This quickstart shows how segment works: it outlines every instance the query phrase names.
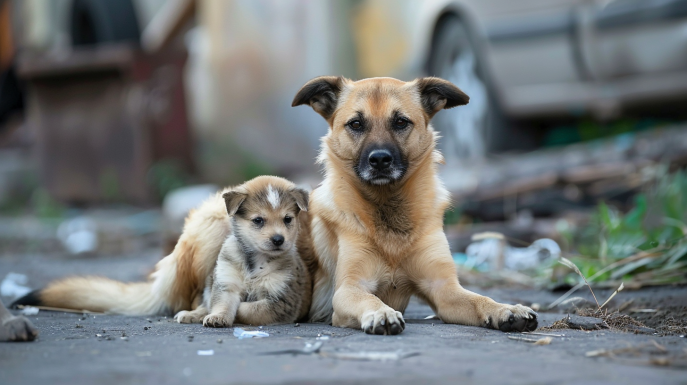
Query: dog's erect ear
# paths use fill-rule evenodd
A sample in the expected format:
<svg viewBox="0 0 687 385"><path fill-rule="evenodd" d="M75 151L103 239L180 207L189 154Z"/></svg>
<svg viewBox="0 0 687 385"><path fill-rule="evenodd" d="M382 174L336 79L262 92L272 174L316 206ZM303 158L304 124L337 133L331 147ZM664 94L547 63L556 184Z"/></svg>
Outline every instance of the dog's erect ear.
<svg viewBox="0 0 687 385"><path fill-rule="evenodd" d="M309 203L309 192L304 189L296 187L290 191L291 194L294 198L299 209L307 212Z"/></svg>
<svg viewBox="0 0 687 385"><path fill-rule="evenodd" d="M297 93L292 103L292 107L305 104L310 105L313 109L327 120L331 117L335 110L337 105L339 95L344 86L344 78L340 76L322 76L313 79L306 83Z"/></svg>
<svg viewBox="0 0 687 385"><path fill-rule="evenodd" d="M431 117L440 110L468 104L469 100L469 96L456 86L450 82L436 77L426 77L417 80L417 84L421 97L422 104L427 114Z"/></svg>
<svg viewBox="0 0 687 385"><path fill-rule="evenodd" d="M246 198L247 194L241 192L235 191L230 191L223 194L222 197L224 198L228 214L231 216L235 215L238 210L240 206Z"/></svg>

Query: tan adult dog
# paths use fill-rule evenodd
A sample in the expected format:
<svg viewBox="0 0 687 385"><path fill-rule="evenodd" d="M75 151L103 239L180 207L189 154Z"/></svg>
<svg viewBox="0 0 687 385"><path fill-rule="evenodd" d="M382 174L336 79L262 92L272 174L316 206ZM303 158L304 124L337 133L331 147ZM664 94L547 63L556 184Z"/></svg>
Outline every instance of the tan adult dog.
<svg viewBox="0 0 687 385"><path fill-rule="evenodd" d="M398 334L406 328L402 315L413 293L428 302L443 322L488 327L505 331L531 331L537 327L536 313L526 306L500 304L487 297L476 294L461 287L443 228L443 215L449 204L449 194L437 176L437 164L444 160L436 148L438 137L429 122L439 110L467 104L470 98L451 82L436 78L423 78L408 83L387 77L353 81L340 77L318 77L305 84L295 97L292 106L309 105L329 123L329 132L323 139L319 160L325 167L325 180L310 196L311 244L299 248L302 254L307 246L312 246L317 263L314 269L314 292L309 316L312 321L331 321L334 326L360 328L370 334Z"/></svg>

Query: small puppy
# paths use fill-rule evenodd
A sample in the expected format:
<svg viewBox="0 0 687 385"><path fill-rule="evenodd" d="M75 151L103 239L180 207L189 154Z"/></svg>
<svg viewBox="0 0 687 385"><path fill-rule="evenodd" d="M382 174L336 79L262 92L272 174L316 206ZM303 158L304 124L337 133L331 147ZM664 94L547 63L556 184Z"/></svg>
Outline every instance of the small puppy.
<svg viewBox="0 0 687 385"><path fill-rule="evenodd" d="M294 322L299 317L299 310L306 294L307 271L296 247L299 231L299 210L307 211L308 192L293 187L290 182L274 177L260 177L223 194L233 231L223 244L213 271L206 279L202 303L193 311L180 311L174 318L180 323L201 323L208 327L229 327L235 323L257 325Z"/></svg>

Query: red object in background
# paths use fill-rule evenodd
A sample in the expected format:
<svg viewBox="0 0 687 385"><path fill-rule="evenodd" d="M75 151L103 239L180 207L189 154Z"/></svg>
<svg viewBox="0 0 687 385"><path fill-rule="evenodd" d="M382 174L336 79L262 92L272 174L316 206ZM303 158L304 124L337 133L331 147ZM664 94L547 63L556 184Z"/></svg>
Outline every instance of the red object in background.
<svg viewBox="0 0 687 385"><path fill-rule="evenodd" d="M183 69L186 59L186 53L167 53L151 56L130 44L107 44L58 53L22 54L18 62L18 73L28 84L27 123L37 135L37 146L43 183L51 194L60 201L79 204L118 201L145 204L155 200L148 181L148 169L159 160L175 159L189 172L192 168L192 143L188 125L183 83Z"/></svg>

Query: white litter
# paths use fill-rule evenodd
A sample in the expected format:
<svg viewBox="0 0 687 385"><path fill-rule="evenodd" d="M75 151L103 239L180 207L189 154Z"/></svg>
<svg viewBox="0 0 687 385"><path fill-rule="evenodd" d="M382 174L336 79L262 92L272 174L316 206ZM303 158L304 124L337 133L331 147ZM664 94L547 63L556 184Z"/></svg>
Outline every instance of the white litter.
<svg viewBox="0 0 687 385"><path fill-rule="evenodd" d="M0 285L0 295L5 297L18 298L23 296L31 292L30 288L25 286L28 281L27 275L17 273L9 272L6 276Z"/></svg>
<svg viewBox="0 0 687 385"><path fill-rule="evenodd" d="M241 328L236 327L233 331L233 335L239 339L254 338L260 338L269 337L269 333L261 331L247 331Z"/></svg>
<svg viewBox="0 0 687 385"><path fill-rule="evenodd" d="M503 235L496 233L480 233L473 237L474 242L469 245L466 250L467 260L464 265L469 268L497 269L500 267L510 270L523 270L533 268L539 265L546 260L559 258L561 253L561 248L555 241L547 238L537 240L527 247L521 248L508 245Z"/></svg>
<svg viewBox="0 0 687 385"><path fill-rule="evenodd" d="M39 313L39 308L27 306L27 307L22 308L22 309L20 312L21 315L30 316L35 315Z"/></svg>
<svg viewBox="0 0 687 385"><path fill-rule="evenodd" d="M197 351L197 355L202 356L210 356L214 355L214 350L210 349L212 350L199 350Z"/></svg>
<svg viewBox="0 0 687 385"><path fill-rule="evenodd" d="M57 236L67 251L73 254L79 254L92 252L96 251L98 244L97 226L95 222L89 218L85 217L79 217L67 220L60 224L57 230Z"/></svg>

